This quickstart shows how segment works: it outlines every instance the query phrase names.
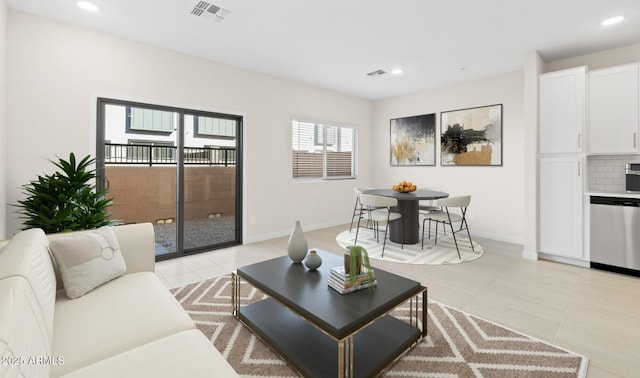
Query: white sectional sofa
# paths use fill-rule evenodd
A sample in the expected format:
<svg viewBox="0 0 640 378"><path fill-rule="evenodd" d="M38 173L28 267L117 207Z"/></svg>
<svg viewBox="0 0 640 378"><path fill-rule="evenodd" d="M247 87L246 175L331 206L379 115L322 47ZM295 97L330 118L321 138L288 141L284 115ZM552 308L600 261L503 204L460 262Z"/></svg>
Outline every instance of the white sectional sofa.
<svg viewBox="0 0 640 378"><path fill-rule="evenodd" d="M74 299L68 297L62 285L49 251L49 245L52 240L83 234L91 231L46 235L38 228L17 233L10 241L0 242L0 377L234 377L238 375L204 335L196 327L192 320L154 273L154 235L152 224L135 224L112 227L127 267L126 273Z"/></svg>

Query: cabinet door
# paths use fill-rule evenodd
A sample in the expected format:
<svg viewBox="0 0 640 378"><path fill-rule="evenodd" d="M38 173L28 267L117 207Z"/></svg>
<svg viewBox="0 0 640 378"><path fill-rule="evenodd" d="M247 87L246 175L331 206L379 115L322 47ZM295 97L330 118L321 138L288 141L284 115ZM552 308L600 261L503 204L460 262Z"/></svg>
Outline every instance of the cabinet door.
<svg viewBox="0 0 640 378"><path fill-rule="evenodd" d="M549 254L577 259L583 259L583 184L583 159L579 157L554 157L540 159L539 197L540 195L539 222L540 252Z"/></svg>
<svg viewBox="0 0 640 378"><path fill-rule="evenodd" d="M539 76L539 125L540 153L563 153L582 152L582 140L585 118L585 96L586 66L544 74Z"/></svg>
<svg viewBox="0 0 640 378"><path fill-rule="evenodd" d="M627 65L589 72L589 154L615 154L638 153L639 109L640 105L639 92L640 83L638 65Z"/></svg>

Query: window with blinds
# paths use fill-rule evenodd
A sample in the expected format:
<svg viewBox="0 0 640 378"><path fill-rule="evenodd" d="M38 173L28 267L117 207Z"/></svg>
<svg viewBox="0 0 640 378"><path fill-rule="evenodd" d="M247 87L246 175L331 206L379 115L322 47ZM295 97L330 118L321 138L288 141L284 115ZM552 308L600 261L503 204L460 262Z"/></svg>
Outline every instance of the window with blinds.
<svg viewBox="0 0 640 378"><path fill-rule="evenodd" d="M292 178L298 180L336 179L356 177L355 169L356 165L355 146L357 133L355 128L351 127L331 125L314 122L292 120Z"/></svg>

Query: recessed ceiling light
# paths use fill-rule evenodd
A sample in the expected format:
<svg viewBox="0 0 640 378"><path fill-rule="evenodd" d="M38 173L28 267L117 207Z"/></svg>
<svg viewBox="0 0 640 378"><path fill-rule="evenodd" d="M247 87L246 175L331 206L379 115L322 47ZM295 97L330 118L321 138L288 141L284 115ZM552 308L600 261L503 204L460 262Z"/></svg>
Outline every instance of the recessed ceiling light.
<svg viewBox="0 0 640 378"><path fill-rule="evenodd" d="M398 68L394 69L390 72L394 75L399 75L403 73L403 70Z"/></svg>
<svg viewBox="0 0 640 378"><path fill-rule="evenodd" d="M79 7L87 11L95 12L99 11L99 7L95 4L90 2L84 1L78 1L77 4Z"/></svg>
<svg viewBox="0 0 640 378"><path fill-rule="evenodd" d="M622 16L615 16L617 17L612 17L602 21L601 25L603 26L607 26L611 25L616 24L624 20L624 17Z"/></svg>

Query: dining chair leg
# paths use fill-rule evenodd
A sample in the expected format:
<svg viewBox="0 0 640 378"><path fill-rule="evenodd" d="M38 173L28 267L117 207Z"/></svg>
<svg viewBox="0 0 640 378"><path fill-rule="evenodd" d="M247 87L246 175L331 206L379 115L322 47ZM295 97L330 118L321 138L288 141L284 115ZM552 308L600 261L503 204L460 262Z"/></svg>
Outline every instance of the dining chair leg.
<svg viewBox="0 0 640 378"><path fill-rule="evenodd" d="M362 216L362 208L360 205L360 210L358 211L359 200L357 197L354 207L353 215L352 216L352 220L350 226L349 232L353 231L352 230L352 228L356 214L360 217Z"/></svg>
<svg viewBox="0 0 640 378"><path fill-rule="evenodd" d="M422 221L422 249L424 249L424 225L427 220L427 218L424 218ZM429 226L431 226L431 222L429 222Z"/></svg>
<svg viewBox="0 0 640 378"><path fill-rule="evenodd" d="M457 241L455 234L455 231L453 230L453 226L451 222L449 223L451 228L451 229L454 240L459 258L460 260L461 258L461 257Z"/></svg>
<svg viewBox="0 0 640 378"><path fill-rule="evenodd" d="M358 234L360 226L360 222L362 218L360 217L358 220L358 222L356 230L356 234L354 242L354 245L357 245L357 242Z"/></svg>
<svg viewBox="0 0 640 378"><path fill-rule="evenodd" d="M384 237L383 242L383 247L381 257L382 259L384 256L384 252L386 244L387 232L389 227L390 211L388 214L388 218L386 224Z"/></svg>
<svg viewBox="0 0 640 378"><path fill-rule="evenodd" d="M468 227L468 226L467 224L466 229L469 239L472 249L473 252L475 252L474 246L472 241Z"/></svg>

